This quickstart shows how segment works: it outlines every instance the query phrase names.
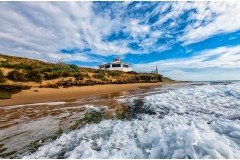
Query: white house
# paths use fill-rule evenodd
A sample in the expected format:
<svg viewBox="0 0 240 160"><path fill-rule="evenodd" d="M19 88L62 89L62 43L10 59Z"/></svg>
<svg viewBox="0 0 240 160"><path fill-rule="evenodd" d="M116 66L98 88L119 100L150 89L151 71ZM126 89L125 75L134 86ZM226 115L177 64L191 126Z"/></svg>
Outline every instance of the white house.
<svg viewBox="0 0 240 160"><path fill-rule="evenodd" d="M117 70L127 72L132 71L132 69L129 63L120 62L120 59L119 58L115 58L114 61L115 62L105 63L107 64L98 65L100 69L111 70Z"/></svg>

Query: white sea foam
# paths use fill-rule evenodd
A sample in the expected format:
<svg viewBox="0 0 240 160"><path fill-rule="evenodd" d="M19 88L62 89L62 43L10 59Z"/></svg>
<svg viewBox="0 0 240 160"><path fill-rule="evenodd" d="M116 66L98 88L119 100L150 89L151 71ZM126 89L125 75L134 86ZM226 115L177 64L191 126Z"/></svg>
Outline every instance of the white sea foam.
<svg viewBox="0 0 240 160"><path fill-rule="evenodd" d="M34 153L26 155L23 158L240 158L240 121L238 116L240 107L240 84L237 83L229 85L210 85L187 88L183 88L170 91L166 93L151 95L143 98L143 107L156 113L156 115L140 114L138 118L129 121L125 120L105 120L97 124L88 125L82 128L63 135L56 140L41 147ZM163 110L167 111L163 117L160 116ZM134 100L129 100L129 102L134 103Z"/></svg>
<svg viewBox="0 0 240 160"><path fill-rule="evenodd" d="M163 111L161 110L167 109L171 112L176 113L183 114L187 116L200 116L206 120L209 121L213 119L226 118L230 116L239 115L240 119L240 83L229 85L208 85L199 87L185 88L179 89L174 91L170 91L166 93L148 96L144 98L144 107L157 113Z"/></svg>
<svg viewBox="0 0 240 160"><path fill-rule="evenodd" d="M85 105L83 106L87 112L102 112L106 111L108 107L106 106L97 106L97 107L93 105Z"/></svg>

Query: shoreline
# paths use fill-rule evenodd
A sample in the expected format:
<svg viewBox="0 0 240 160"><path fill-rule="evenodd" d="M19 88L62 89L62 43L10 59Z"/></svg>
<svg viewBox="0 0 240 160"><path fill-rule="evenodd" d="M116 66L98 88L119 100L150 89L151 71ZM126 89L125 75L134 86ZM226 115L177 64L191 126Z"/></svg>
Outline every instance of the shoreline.
<svg viewBox="0 0 240 160"><path fill-rule="evenodd" d="M32 87L32 88L28 90L24 90L19 93L12 95L12 99L4 99L0 100L0 107L16 105L20 105L37 103L52 102L56 102L65 101L69 99L81 98L81 97L98 95L99 94L104 94L116 92L127 91L133 90L139 87L158 86L158 85L169 84L181 83L181 81L176 81L172 82L168 82L148 83L142 83L120 84L107 84L103 85L85 86L78 87L60 88L56 89L52 88L36 88ZM39 90L35 93L34 90Z"/></svg>

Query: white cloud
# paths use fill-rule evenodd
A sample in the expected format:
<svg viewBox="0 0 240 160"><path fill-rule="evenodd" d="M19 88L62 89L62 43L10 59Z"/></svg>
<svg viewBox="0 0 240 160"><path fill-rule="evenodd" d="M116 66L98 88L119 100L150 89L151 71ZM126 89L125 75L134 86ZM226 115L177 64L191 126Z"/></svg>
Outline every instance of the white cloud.
<svg viewBox="0 0 240 160"><path fill-rule="evenodd" d="M134 1L125 1L124 0L123 5L127 6L133 2Z"/></svg>
<svg viewBox="0 0 240 160"><path fill-rule="evenodd" d="M110 55L120 55L125 54L130 51L126 43L110 42L105 42L101 39L105 36L109 35L113 32L121 29L122 25L120 20L116 19L112 19L108 16L103 17L94 14L92 8L92 2L14 2L1 2L0 8L1 12L0 19L1 28L0 29L0 52L18 56L25 56L45 60L55 57L63 57L67 61L71 60L88 61L95 61L90 56L83 53L72 55L64 55L58 53L59 49L65 48L69 49L76 48L91 48L93 54L105 56Z"/></svg>
<svg viewBox="0 0 240 160"><path fill-rule="evenodd" d="M195 80L210 78L211 80L212 76L208 77L205 75L208 75L213 72L217 72L219 70L238 70L240 69L240 46L235 46L233 47L220 47L215 49L207 50L204 51L197 54L189 58L181 58L177 59L161 60L157 61L146 64L136 64L134 65L134 69L138 71L138 70L145 71L149 71L153 70L157 65L161 73L174 79ZM239 71L237 72L239 76L234 76L240 78L240 73ZM220 74L214 76L218 77L223 76ZM211 71L211 68L215 68L215 70ZM197 73L193 70L198 70L198 72ZM204 70L203 74L200 73ZM188 69L188 72L184 71ZM223 75L226 72L222 72ZM198 74L198 76L192 76L195 75ZM226 77L227 80L230 77Z"/></svg>
<svg viewBox="0 0 240 160"><path fill-rule="evenodd" d="M131 33L133 37L137 38L138 36L142 37L143 36L150 31L149 26L147 25L142 25L138 24L141 22L139 20L133 19L132 19L127 27L126 31Z"/></svg>
<svg viewBox="0 0 240 160"><path fill-rule="evenodd" d="M192 14L191 19L194 19L198 21L193 25L189 25L184 34L180 39L181 40L185 42L185 45L201 41L219 33L227 33L236 31L240 29L240 3L237 1L227 1L221 2L217 1L219 2L195 2L192 6L196 8L197 12L198 13ZM199 23L205 21L208 23L205 25L201 25L203 24Z"/></svg>
<svg viewBox="0 0 240 160"><path fill-rule="evenodd" d="M158 27L163 26L164 23L170 20L172 21L168 26L161 28L163 29L170 28L175 29L173 28L179 26L182 22L182 18L183 14L194 9L196 11L191 13L184 21L188 21L187 26L183 34L178 36L176 40L184 42L185 45L198 42L220 33L227 33L236 31L240 29L240 3L237 1L213 1L209 2L205 1L185 2L181 1L179 2L173 2L165 3L162 5L158 5L153 11L146 15L145 22L151 17L155 15L160 14L158 21L152 25ZM169 11L165 14L162 13L169 9Z"/></svg>

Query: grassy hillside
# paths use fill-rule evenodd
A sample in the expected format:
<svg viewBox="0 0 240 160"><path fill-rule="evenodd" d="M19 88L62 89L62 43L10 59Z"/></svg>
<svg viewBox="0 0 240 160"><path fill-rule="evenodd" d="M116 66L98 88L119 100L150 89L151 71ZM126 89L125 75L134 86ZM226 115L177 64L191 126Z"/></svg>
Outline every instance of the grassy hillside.
<svg viewBox="0 0 240 160"><path fill-rule="evenodd" d="M42 61L25 58L19 57L9 56L0 54L0 90L7 90L3 86L9 85L16 86L26 86L20 88L36 87L48 87L57 88L61 87L82 86L100 84L113 84L136 83L141 83L143 82L148 83L152 83L164 81L171 81L170 79L162 77L163 76L159 74L143 73L130 72L126 73L121 71L110 71L90 68L80 67L74 64L54 63L47 63ZM9 92L14 92L13 90Z"/></svg>

